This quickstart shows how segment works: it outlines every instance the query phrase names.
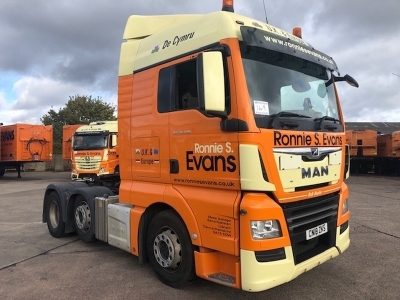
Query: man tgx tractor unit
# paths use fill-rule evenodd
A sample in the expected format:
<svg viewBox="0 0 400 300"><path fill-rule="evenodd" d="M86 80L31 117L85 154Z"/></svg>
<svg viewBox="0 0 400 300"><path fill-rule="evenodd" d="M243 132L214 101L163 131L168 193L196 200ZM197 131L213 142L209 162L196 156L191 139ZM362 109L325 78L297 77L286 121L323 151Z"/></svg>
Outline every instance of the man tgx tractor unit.
<svg viewBox="0 0 400 300"><path fill-rule="evenodd" d="M302 39L299 28L291 34L273 26L233 12L233 1L224 0L222 11L199 15L131 16L126 24L120 56L118 86L118 123L120 163L120 183L117 195L104 186L88 186L82 182L48 185L44 197L43 218L53 236L60 237L68 232L76 231L83 241L101 240L139 257L140 262L149 261L160 279L171 287L182 287L197 276L224 285L253 292L265 290L284 283L342 253L349 247L348 189L343 180L349 175L344 122L335 82L342 81L358 86L357 82L348 75L341 77L333 58L317 50Z"/></svg>

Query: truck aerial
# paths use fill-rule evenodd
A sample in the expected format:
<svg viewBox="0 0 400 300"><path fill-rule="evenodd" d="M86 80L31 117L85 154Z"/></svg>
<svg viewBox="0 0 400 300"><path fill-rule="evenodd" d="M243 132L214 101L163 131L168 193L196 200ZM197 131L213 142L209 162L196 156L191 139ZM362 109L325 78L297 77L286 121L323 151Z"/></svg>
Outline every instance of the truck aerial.
<svg viewBox="0 0 400 300"><path fill-rule="evenodd" d="M19 179L21 168L25 163L34 162L52 161L53 143L52 137L53 133L53 129L51 125L48 126L42 125L24 124L16 123L18 124L4 126L0 126L1 136L0 179L5 173L6 169L16 169Z"/></svg>
<svg viewBox="0 0 400 300"><path fill-rule="evenodd" d="M117 121L99 121L97 122L92 122L88 125L84 125L77 128L74 132L72 140L72 146L71 159L72 163L71 178L73 180L93 180L102 175L119 173L119 161L117 147L118 126Z"/></svg>
<svg viewBox="0 0 400 300"><path fill-rule="evenodd" d="M357 81L347 75L341 78L334 60L303 41L298 27L291 34L268 24L233 12L233 1L224 0L222 11L201 15L130 16L127 20L120 56L118 87L118 111L120 175L119 189L115 192L103 185L89 186L83 182L50 184L45 191L42 216L52 236L59 237L74 230L85 243L97 239L136 255L141 263L149 261L161 281L175 288L183 287L197 276L220 284L253 292L265 290L282 284L342 253L349 247L348 189L343 180L349 175L344 122L335 82L344 81L358 87Z"/></svg>

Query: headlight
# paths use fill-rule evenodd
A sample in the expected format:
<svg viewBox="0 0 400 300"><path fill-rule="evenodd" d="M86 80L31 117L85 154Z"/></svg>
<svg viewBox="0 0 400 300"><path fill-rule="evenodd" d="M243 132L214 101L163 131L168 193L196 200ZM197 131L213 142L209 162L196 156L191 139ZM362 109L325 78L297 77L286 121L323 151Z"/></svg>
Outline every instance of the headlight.
<svg viewBox="0 0 400 300"><path fill-rule="evenodd" d="M105 166L104 168L103 166L101 169L100 167L99 173L104 173L106 170Z"/></svg>
<svg viewBox="0 0 400 300"><path fill-rule="evenodd" d="M346 199L343 204L342 210L342 214L344 214L348 212L348 200Z"/></svg>
<svg viewBox="0 0 400 300"><path fill-rule="evenodd" d="M264 220L260 221L250 221L252 236L253 239L260 240L273 238L280 237L281 235L281 231L279 226L279 222L276 220Z"/></svg>

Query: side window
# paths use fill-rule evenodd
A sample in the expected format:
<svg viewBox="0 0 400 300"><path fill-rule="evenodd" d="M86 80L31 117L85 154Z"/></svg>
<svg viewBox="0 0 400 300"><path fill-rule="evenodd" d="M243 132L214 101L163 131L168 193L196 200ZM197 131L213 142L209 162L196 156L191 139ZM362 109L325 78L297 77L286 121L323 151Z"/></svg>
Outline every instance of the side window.
<svg viewBox="0 0 400 300"><path fill-rule="evenodd" d="M185 109L198 108L200 107L199 102L197 88L196 64L196 60L192 60L180 64L176 66L176 85L178 92L178 100L175 104L175 109Z"/></svg>
<svg viewBox="0 0 400 300"><path fill-rule="evenodd" d="M200 103L198 95L197 78L197 59L193 59L188 61L161 69L159 73L158 90L158 95L157 108L160 113L180 110L195 109L204 109L204 103ZM226 107L228 114L230 111L230 93L228 71L226 59L224 60L225 72L225 89Z"/></svg>
<svg viewBox="0 0 400 300"><path fill-rule="evenodd" d="M196 59L162 69L161 69L159 74L158 93L158 102L157 106L159 112L166 112L178 110L182 110L196 108L200 107L198 99L197 88L196 65Z"/></svg>
<svg viewBox="0 0 400 300"><path fill-rule="evenodd" d="M175 66L162 69L159 74L158 91L158 95L157 104L158 112L168 112L172 109L171 105L174 101L174 94L175 92L173 86L173 79L175 72Z"/></svg>

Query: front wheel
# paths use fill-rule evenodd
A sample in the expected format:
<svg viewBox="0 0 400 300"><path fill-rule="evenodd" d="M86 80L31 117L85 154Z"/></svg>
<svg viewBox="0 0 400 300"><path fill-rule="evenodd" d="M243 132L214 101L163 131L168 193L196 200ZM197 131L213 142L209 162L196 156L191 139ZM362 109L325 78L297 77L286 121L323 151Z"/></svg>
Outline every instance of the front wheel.
<svg viewBox="0 0 400 300"><path fill-rule="evenodd" d="M147 241L147 249L150 262L157 275L162 282L174 288L180 288L186 285L196 277L194 263L194 249L185 225L179 216L173 210L167 210L156 215L151 222L148 230Z"/></svg>
<svg viewBox="0 0 400 300"><path fill-rule="evenodd" d="M62 219L62 211L61 202L57 192L53 191L46 197L45 204L45 217L50 234L54 237L57 238L63 237L65 234L65 224Z"/></svg>
<svg viewBox="0 0 400 300"><path fill-rule="evenodd" d="M75 201L74 210L74 218L75 228L78 235L82 241L88 243L93 242L97 239L95 237L94 222L95 222L94 217L94 212L93 201L88 201L83 195L79 195Z"/></svg>

